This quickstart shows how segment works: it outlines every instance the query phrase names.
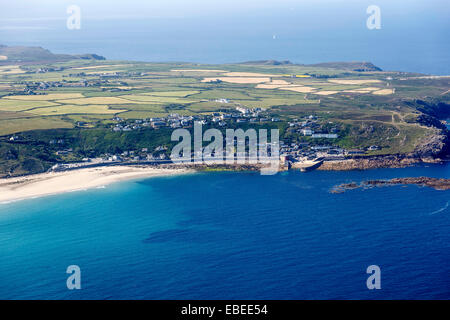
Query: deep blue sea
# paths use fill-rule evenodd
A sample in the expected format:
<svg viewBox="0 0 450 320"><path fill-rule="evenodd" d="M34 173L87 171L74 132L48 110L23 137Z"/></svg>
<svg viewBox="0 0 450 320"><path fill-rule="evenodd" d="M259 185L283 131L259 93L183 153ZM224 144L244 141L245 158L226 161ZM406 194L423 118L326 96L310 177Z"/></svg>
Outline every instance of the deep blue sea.
<svg viewBox="0 0 450 320"><path fill-rule="evenodd" d="M65 1L53 1L51 5L45 4L50 0L33 3L23 0L16 0L4 4L0 13L0 44L15 45L41 46L57 53L96 53L112 59L165 62L228 63L268 59L289 60L295 63L305 64L335 61L370 61L385 70L415 72L443 75L450 75L450 6L447 0L378 0L375 4L373 0L319 1L278 0L241 1L237 0L219 1L198 0L186 1L146 1L130 0L125 2L113 1L73 1L80 6L80 29L70 30L66 27L66 21L69 16L66 12L67 5L72 3ZM370 30L366 27L368 5L378 4L380 11L380 29Z"/></svg>
<svg viewBox="0 0 450 320"><path fill-rule="evenodd" d="M370 179L417 176L443 177L450 178L450 165L442 165L426 165L401 169L385 169L343 172L286 172L271 176L262 176L258 173L198 173L180 176L154 178L117 183L103 188L64 194L0 205L0 299L340 299L450 299L450 192L415 186L378 187L366 190L353 190L333 195L329 191L335 184ZM67 290L66 285L66 267L77 264L81 269L81 290ZM381 269L381 290L368 290L366 286L366 267L377 264Z"/></svg>

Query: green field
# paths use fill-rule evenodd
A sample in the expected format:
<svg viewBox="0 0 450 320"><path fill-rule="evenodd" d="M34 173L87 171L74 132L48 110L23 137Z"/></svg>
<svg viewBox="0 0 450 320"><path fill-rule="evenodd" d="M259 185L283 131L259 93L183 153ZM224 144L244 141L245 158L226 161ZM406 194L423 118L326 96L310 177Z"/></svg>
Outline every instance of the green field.
<svg viewBox="0 0 450 320"><path fill-rule="evenodd" d="M22 131L39 130L46 129L65 128L69 128L73 127L72 123L65 121L60 118L52 117L42 117L38 118L11 119L0 120L0 135L10 134L13 132Z"/></svg>
<svg viewBox="0 0 450 320"><path fill-rule="evenodd" d="M251 108L262 108L285 121L313 114L347 128L347 134L338 142L344 147L360 147L370 144L384 145L383 151L388 153L409 152L422 140L434 130L415 123L420 107L415 100L424 99L433 103L450 101L448 78L423 79L414 74L390 72L356 72L341 64L326 64L319 66L247 64L203 65L184 63L150 63L75 59L52 63L0 66L0 136L37 129L71 128L81 121L92 127L111 123L111 119L117 115L126 119L140 119L152 117L164 117L171 113L186 115L206 114L223 110L230 111L239 106ZM34 88L35 95L24 95L25 88L42 82L59 83L59 87ZM255 76L269 78L262 88L257 88L258 83L250 83ZM222 82L201 82L208 77L228 78ZM43 73L35 72L41 68L61 68L65 69ZM366 135L363 128L368 125L374 126L373 133ZM228 103L217 102L218 99L228 99ZM88 85L79 85L84 80Z"/></svg>

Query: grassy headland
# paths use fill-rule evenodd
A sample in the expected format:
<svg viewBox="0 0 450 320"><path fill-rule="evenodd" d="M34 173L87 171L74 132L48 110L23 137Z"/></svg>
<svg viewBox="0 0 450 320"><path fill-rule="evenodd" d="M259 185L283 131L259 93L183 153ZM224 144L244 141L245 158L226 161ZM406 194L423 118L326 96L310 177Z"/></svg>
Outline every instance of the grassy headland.
<svg viewBox="0 0 450 320"><path fill-rule="evenodd" d="M279 127L286 146L296 145L295 151L308 155L312 146L323 146L343 152L356 148L363 156L407 154L419 157L441 157L447 154L447 132L440 120L450 116L450 78L399 72L383 71L369 63L327 63L315 65L300 65L287 62L266 61L250 62L239 64L203 65L188 63L155 63L105 60L98 55L55 55L41 48L12 47L0 47L0 103L0 176L42 172L57 163L80 161L84 158L108 157L115 156L146 158L170 152L170 134L175 127L191 128L193 119L204 120L210 126L218 126L212 119L222 117L221 130L232 127ZM251 110L251 116L235 116L237 108ZM335 138L311 136L308 130L321 134L336 134Z"/></svg>

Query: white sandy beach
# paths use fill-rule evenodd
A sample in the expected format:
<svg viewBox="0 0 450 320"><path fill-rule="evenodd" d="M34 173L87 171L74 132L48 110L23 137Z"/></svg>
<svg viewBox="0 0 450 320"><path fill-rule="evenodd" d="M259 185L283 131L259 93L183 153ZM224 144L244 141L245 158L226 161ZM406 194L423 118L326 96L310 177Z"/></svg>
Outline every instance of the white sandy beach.
<svg viewBox="0 0 450 320"><path fill-rule="evenodd" d="M175 175L193 172L193 170L183 169L167 169L150 167L134 166L108 166L106 167L87 168L69 171L45 173L15 178L0 179L0 202L6 202L50 195L105 186L112 183L120 181L141 178L161 176Z"/></svg>

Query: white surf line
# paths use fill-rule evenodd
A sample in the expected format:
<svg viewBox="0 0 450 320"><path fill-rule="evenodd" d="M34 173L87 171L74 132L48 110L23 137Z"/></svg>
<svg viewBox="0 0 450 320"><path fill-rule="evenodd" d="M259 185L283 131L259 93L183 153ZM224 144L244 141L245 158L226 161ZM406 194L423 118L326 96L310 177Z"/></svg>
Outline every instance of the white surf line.
<svg viewBox="0 0 450 320"><path fill-rule="evenodd" d="M449 206L449 203L450 201L447 201L447 202L444 207L441 208L429 214L432 215L445 211Z"/></svg>

